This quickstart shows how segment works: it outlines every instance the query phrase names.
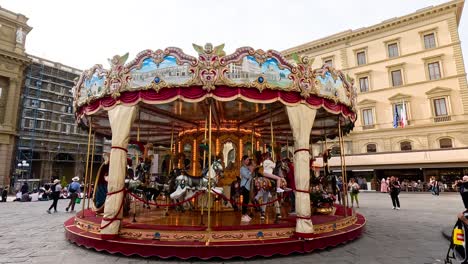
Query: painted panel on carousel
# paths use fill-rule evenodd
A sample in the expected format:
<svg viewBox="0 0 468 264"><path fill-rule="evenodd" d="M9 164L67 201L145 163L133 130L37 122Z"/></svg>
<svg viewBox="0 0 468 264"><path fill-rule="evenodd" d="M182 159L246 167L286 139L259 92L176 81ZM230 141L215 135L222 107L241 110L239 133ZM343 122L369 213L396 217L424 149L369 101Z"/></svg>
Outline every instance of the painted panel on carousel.
<svg viewBox="0 0 468 264"><path fill-rule="evenodd" d="M85 103L88 98L101 96L104 93L105 89L105 76L102 75L97 72L94 72L90 77L85 79L81 88L79 96L79 100L78 103L80 104Z"/></svg>
<svg viewBox="0 0 468 264"><path fill-rule="evenodd" d="M269 58L265 60L261 65L254 56L245 56L240 63L230 63L227 67L228 69L224 76L237 84L242 84L254 82L263 83L267 83L274 87L278 87L284 89L290 87L292 81L288 77L292 72L288 69L280 69L278 61L274 58Z"/></svg>
<svg viewBox="0 0 468 264"><path fill-rule="evenodd" d="M348 91L344 83L341 79L341 77L333 73L327 69L323 69L322 75L319 73L316 78L318 81L318 85L319 93L327 97L336 99L345 104L350 104L350 100L348 96Z"/></svg>
<svg viewBox="0 0 468 264"><path fill-rule="evenodd" d="M142 63L141 68L131 70L131 77L132 77L130 85L133 88L146 87L154 83L157 85L164 81L167 85L174 84L182 84L186 83L193 78L193 74L190 71L190 67L188 63L185 63L181 65L177 64L177 59L173 56L165 56L163 60L159 63L156 63L153 58L148 58L144 59Z"/></svg>

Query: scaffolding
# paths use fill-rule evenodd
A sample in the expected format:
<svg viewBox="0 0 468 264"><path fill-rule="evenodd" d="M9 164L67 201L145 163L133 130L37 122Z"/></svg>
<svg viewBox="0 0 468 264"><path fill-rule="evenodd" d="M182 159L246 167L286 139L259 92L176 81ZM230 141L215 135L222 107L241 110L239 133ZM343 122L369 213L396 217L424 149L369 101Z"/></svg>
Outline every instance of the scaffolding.
<svg viewBox="0 0 468 264"><path fill-rule="evenodd" d="M19 127L19 138L16 151L16 174L15 187L25 181L38 185L48 182L53 178L57 178L69 180L74 176L81 176L86 158L87 134L76 125L73 112L73 90L74 81L82 71L58 63L31 56L32 62L25 70L25 81L22 96L21 115ZM96 147L95 162L100 162L103 148L103 138L96 138Z"/></svg>

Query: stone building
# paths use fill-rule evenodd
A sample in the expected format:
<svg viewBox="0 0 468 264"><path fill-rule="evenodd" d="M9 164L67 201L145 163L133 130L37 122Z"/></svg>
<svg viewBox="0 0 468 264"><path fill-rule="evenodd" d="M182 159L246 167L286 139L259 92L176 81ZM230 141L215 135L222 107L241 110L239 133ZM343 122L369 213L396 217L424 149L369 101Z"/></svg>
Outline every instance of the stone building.
<svg viewBox="0 0 468 264"><path fill-rule="evenodd" d="M411 180L427 180L432 175L448 182L468 172L468 88L458 29L464 4L464 0L455 0L436 6L427 7L410 14L390 19L374 25L354 30L348 30L283 51L290 56L293 53L315 57L313 68L328 64L342 70L354 78L357 91L358 118L355 129L345 140L346 163L349 176L365 176L368 180L376 175L378 179L392 175ZM332 169L340 170L340 157L333 157L330 162ZM335 152L339 151L337 141L329 141L326 146ZM312 146L316 155L324 150L324 142ZM317 163L323 162L318 158Z"/></svg>
<svg viewBox="0 0 468 264"><path fill-rule="evenodd" d="M12 175L13 164L15 163L15 147L17 136L17 130L20 96L23 79L23 72L30 60L26 55L24 49L27 35L32 28L27 25L28 18L21 14L17 14L0 7L0 187L9 185Z"/></svg>
<svg viewBox="0 0 468 264"><path fill-rule="evenodd" d="M21 107L21 119L19 123L19 139L17 145L17 152L15 180L15 187L19 186L23 181L28 181L32 187L51 181L52 177L64 178L69 182L73 176L78 176L83 180L85 167L88 139L88 131L82 129L76 124L73 111L73 94L72 89L76 78L81 74L80 70L44 59L29 55L31 63L25 70L24 74L25 78ZM96 137L95 146L96 144L94 159L96 163L93 167L94 171L98 169L102 154L103 146L103 137Z"/></svg>

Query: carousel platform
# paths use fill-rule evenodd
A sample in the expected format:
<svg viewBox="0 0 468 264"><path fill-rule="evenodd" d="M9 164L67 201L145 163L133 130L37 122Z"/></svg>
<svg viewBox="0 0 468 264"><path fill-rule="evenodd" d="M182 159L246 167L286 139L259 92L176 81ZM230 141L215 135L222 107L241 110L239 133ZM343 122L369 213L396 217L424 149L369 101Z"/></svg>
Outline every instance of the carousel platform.
<svg viewBox="0 0 468 264"><path fill-rule="evenodd" d="M212 212L211 219L211 228L207 229L207 216L202 217L199 211L189 212L181 212L169 211L167 215L165 209L152 209L141 212L134 220L133 216L124 219L118 238L107 240L101 239L100 230L101 216L96 216L92 210L85 210L84 219L81 212L64 222L66 238L71 242L98 251L105 251L112 254L119 253L127 256L136 255L143 257L178 258L183 259L194 258L203 259L218 258L227 259L236 257L249 258L257 256L269 257L276 255L288 255L294 253L307 253L312 251L336 246L358 238L364 230L366 218L348 208L348 216L344 217L345 209L337 204L335 211L329 215L315 215L311 217L315 232L306 239L301 239L295 236L295 217L291 215L277 219L273 211L268 213L265 220L260 220L260 213L254 213L252 221L246 224L240 221L240 212Z"/></svg>

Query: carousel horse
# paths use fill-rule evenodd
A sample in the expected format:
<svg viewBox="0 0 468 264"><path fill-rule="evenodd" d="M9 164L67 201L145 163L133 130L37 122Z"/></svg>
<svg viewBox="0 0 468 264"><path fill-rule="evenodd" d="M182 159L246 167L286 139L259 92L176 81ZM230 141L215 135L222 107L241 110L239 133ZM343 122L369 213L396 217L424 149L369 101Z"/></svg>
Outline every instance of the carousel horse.
<svg viewBox="0 0 468 264"><path fill-rule="evenodd" d="M257 172L254 176L253 180L255 193L254 202L256 204L260 204L260 198L262 203L266 203L272 200L276 200L274 203L277 221L280 217L281 219L280 203L278 199L278 194L276 191L276 181L266 177ZM278 161L274 170L274 174L281 177L280 182L280 188L286 188L287 184L285 177L289 169L286 163L284 165L282 161ZM261 210L261 219L263 220L265 217L266 205L260 206Z"/></svg>
<svg viewBox="0 0 468 264"><path fill-rule="evenodd" d="M183 170L177 169L173 171L173 180L171 180L170 185L172 187L172 191L170 195L171 200L177 201L184 200L192 195L190 191L199 190L206 190L208 186L209 179L208 178L211 174L211 179L212 189L219 193L223 193L223 189L219 187L214 187L217 183L219 178L223 176L223 168L222 164L219 160L215 160L212 164L210 168L210 173L208 173L208 170L205 170L201 177L194 177L189 175Z"/></svg>
<svg viewBox="0 0 468 264"><path fill-rule="evenodd" d="M137 194L141 195L141 196L144 201L143 207L149 209L150 209L149 201L153 201L155 202L158 196L163 192L168 193L169 185L162 183L156 183L148 186L148 179L151 166L151 160L146 159L144 162L140 162L136 168L135 172L134 177L129 179L129 184L128 191ZM131 175L131 173L128 174Z"/></svg>

